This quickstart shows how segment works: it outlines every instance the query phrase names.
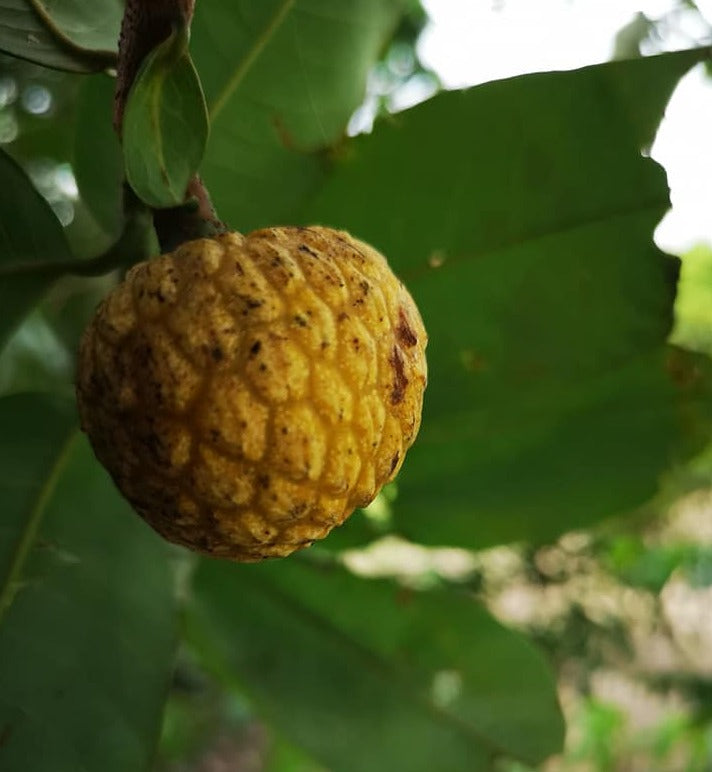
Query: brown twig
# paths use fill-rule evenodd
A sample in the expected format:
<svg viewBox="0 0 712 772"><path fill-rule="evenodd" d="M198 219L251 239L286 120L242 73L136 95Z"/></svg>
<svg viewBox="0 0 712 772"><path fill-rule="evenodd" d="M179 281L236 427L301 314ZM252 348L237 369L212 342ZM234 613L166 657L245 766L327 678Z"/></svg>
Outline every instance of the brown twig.
<svg viewBox="0 0 712 772"><path fill-rule="evenodd" d="M124 109L130 90L145 57L157 46L168 38L174 28L181 26L189 26L194 10L195 0L127 0L120 34L113 122L116 132L121 138ZM171 209L154 209L154 224L162 251L168 251L184 241L226 230L224 224L218 219L208 192L199 176L195 175L188 184L185 205Z"/></svg>

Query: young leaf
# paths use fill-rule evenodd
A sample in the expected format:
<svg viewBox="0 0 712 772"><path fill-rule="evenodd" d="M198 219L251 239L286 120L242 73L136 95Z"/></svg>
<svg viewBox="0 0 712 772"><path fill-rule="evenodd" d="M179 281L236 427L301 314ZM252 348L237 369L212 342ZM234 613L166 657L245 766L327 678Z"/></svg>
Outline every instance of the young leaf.
<svg viewBox="0 0 712 772"><path fill-rule="evenodd" d="M187 184L199 167L204 152L208 134L208 118L200 81L188 51L187 30L176 30L146 58L131 89L126 105L123 122L123 149L127 179L139 197L151 207L171 207L183 203Z"/></svg>
<svg viewBox="0 0 712 772"><path fill-rule="evenodd" d="M230 682L244 685L266 717L284 734L330 768L346 772L369 770L406 770L413 772L440 770L490 770L492 758L506 754L534 764L560 748L564 732L553 679L540 654L523 637L497 624L482 607L463 594L451 591L413 592L386 581L363 580L334 565L318 567L297 558L251 566L202 561L195 576L194 593L187 615L188 636L208 667Z"/></svg>
<svg viewBox="0 0 712 772"><path fill-rule="evenodd" d="M398 478L397 526L410 538L427 543L479 547L517 539L546 539L642 504L657 491L659 478L669 467L690 426L681 416L701 398L684 387L686 378L710 384L697 364L682 367L685 378L671 370L664 346L672 320L678 262L660 252L652 242L653 231L669 204L663 170L639 150L651 140L675 83L707 51L689 51L562 72L527 75L438 96L377 126L372 135L356 138L301 219L342 227L381 248L414 294L429 332L429 383L421 433Z"/></svg>
<svg viewBox="0 0 712 772"><path fill-rule="evenodd" d="M106 51L92 51L81 48L46 21L50 20L43 12L45 7L40 3L33 4L30 0L0 0L0 51L51 68L75 72L93 72L105 69L116 58L113 53Z"/></svg>
<svg viewBox="0 0 712 772"><path fill-rule="evenodd" d="M0 247L0 306L2 310L0 317L0 348L18 322L42 294L57 275L57 268L72 257L61 226L49 205L36 190L24 172L14 160L4 152L0 151Z"/></svg>
<svg viewBox="0 0 712 772"><path fill-rule="evenodd" d="M171 670L175 641L175 609L172 579L165 544L130 511L76 429L73 406L33 394L0 398L0 498L3 504L0 538L0 722L0 768L28 772L96 770L147 772L157 739L162 706Z"/></svg>

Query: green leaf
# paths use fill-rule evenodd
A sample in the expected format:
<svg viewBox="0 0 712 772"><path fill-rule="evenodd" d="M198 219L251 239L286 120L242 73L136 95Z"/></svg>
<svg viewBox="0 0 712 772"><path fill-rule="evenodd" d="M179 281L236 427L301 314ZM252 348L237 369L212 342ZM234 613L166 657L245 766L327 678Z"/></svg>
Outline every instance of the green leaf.
<svg viewBox="0 0 712 772"><path fill-rule="evenodd" d="M30 0L31 4L41 13L47 23L64 38L70 41L78 48L93 51L104 52L108 57L116 53L124 5L121 0L93 0L89 3L84 0Z"/></svg>
<svg viewBox="0 0 712 772"><path fill-rule="evenodd" d="M187 184L199 167L206 145L209 127L204 98L198 76L189 54L186 30L176 30L145 59L128 97L123 120L123 148L127 179L139 197L152 207L173 207L184 201Z"/></svg>
<svg viewBox="0 0 712 772"><path fill-rule="evenodd" d="M82 198L101 227L110 235L116 236L120 230L122 209L122 186L124 166L120 143L113 129L112 120L115 81L104 74L85 79L78 99L73 166L76 179Z"/></svg>
<svg viewBox="0 0 712 772"><path fill-rule="evenodd" d="M553 680L540 654L522 637L498 625L483 608L466 596L451 591L413 592L386 581L361 580L335 565L319 567L297 559L248 566L202 561L194 578L194 596L187 612L188 636L210 669L246 687L263 713L286 736L328 766L346 772L392 770L489 770L492 758L503 753L536 763L561 747L563 728Z"/></svg>
<svg viewBox="0 0 712 772"><path fill-rule="evenodd" d="M211 120L211 138L201 171L222 219L245 231L286 221L297 205L320 184L326 167L320 150L342 140L348 120L363 98L368 72L398 22L404 3L400 0L265 0L257 4L249 0L235 0L229 3L198 3L192 29L192 49L205 88Z"/></svg>
<svg viewBox="0 0 712 772"><path fill-rule="evenodd" d="M20 320L40 297L56 276L62 264L71 261L71 255L61 225L47 203L36 190L24 172L14 160L4 152L0 151L0 177L4 183L0 187L0 306L2 310L0 317L0 348Z"/></svg>
<svg viewBox="0 0 712 772"><path fill-rule="evenodd" d="M86 441L75 429L73 408L33 394L0 399L0 498L4 504L0 530L0 720L0 768L28 772L99 770L122 772L148 769L158 734L162 705L171 671L175 637L173 585L165 544L131 512L93 456Z"/></svg>
<svg viewBox="0 0 712 772"><path fill-rule="evenodd" d="M0 355L0 395L25 391L67 391L72 383L74 366L68 350L47 321L44 315L37 311L28 316L23 323L15 332Z"/></svg>
<svg viewBox="0 0 712 772"><path fill-rule="evenodd" d="M698 245L682 257L682 267L675 309L675 326L672 337L673 343L712 355L712 247L705 245Z"/></svg>
<svg viewBox="0 0 712 772"><path fill-rule="evenodd" d="M59 30L53 27L49 18L43 14L44 7L38 2L34 4L28 0L0 0L0 51L47 67L74 72L92 72L104 69L111 64L115 57L113 53L88 51L81 48ZM85 7L98 5L93 3L81 3ZM102 10L106 3L101 3Z"/></svg>
<svg viewBox="0 0 712 772"><path fill-rule="evenodd" d="M613 538L603 554L603 561L606 568L623 582L629 585L646 589L654 593L659 593L675 570L682 565L690 564L699 553L699 549L692 545L676 543L647 547L640 537L623 535Z"/></svg>
<svg viewBox="0 0 712 772"><path fill-rule="evenodd" d="M663 169L640 154L640 146L650 141L676 80L705 53L694 51L585 68L578 71L529 75L442 95L378 125L371 136L358 137L335 164L331 176L299 219L343 227L381 249L413 292L429 332L429 382L422 431L399 476L395 523L407 537L426 543L480 547L514 539L544 539L637 506L653 495L686 432L682 410L710 397L684 389L700 363L682 363L685 378L672 373L663 347L671 325L678 262L653 247L652 232L669 204Z"/></svg>

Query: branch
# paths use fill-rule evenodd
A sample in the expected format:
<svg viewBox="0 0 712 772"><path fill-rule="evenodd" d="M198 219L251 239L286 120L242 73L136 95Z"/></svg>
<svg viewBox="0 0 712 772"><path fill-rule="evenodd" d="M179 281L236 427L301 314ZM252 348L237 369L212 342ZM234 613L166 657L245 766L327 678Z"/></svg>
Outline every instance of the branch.
<svg viewBox="0 0 712 772"><path fill-rule="evenodd" d="M116 133L121 138L123 117L126 103L131 87L145 58L154 48L167 39L175 27L189 27L193 15L195 0L127 0L120 34L113 122ZM184 241L215 234L226 229L217 216L208 192L199 176L195 175L187 186L185 204L173 209L154 209L154 225L162 251L170 251Z"/></svg>

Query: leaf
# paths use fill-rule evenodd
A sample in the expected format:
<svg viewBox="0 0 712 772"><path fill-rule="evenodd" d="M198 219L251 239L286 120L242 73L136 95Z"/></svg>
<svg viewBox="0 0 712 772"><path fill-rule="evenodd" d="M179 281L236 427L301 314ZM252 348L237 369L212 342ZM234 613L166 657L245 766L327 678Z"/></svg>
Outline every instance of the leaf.
<svg viewBox="0 0 712 772"><path fill-rule="evenodd" d="M320 150L341 141L350 116L363 99L368 72L397 23L404 4L401 0L265 0L257 4L248 0L235 0L229 3L198 3L192 29L192 51L205 88L211 123L211 137L201 171L222 218L243 230L289 221L289 214L321 183L325 167Z"/></svg>
<svg viewBox="0 0 712 772"><path fill-rule="evenodd" d="M63 36L77 47L89 51L105 52L108 56L116 53L124 7L122 0L93 0L89 3L84 0L29 0L35 6L50 24Z"/></svg>
<svg viewBox="0 0 712 772"><path fill-rule="evenodd" d="M535 763L561 747L563 728L553 680L541 656L526 640L496 623L484 609L465 596L451 591L411 592L390 582L362 580L334 565L319 567L296 559L247 566L202 561L194 579L194 595L187 612L188 637L203 656L206 665L226 678L246 686L268 721L324 764L344 772L391 770L489 770L492 757L504 753Z"/></svg>
<svg viewBox="0 0 712 772"><path fill-rule="evenodd" d="M208 120L200 81L187 49L187 30L176 30L145 59L128 97L123 120L123 148L127 179L139 197L152 207L173 207L184 201L187 184L198 168L204 152L208 134Z"/></svg>
<svg viewBox="0 0 712 772"><path fill-rule="evenodd" d="M129 510L75 428L72 405L33 395L0 398L0 497L4 504L0 531L0 719L0 768L28 772L75 772L79 770L148 770L159 729L161 710L171 670L175 639L175 606L165 544Z"/></svg>
<svg viewBox="0 0 712 772"><path fill-rule="evenodd" d="M0 177L4 183L0 187L0 306L3 310L0 320L0 348L20 320L56 277L61 265L72 259L61 225L47 203L36 190L24 172L14 160L4 152L0 151Z"/></svg>
<svg viewBox="0 0 712 772"><path fill-rule="evenodd" d="M37 311L28 316L23 323L15 332L0 355L0 395L25 391L66 391L71 387L73 376L73 361L67 349L48 322L43 314Z"/></svg>
<svg viewBox="0 0 712 772"><path fill-rule="evenodd" d="M429 382L422 431L399 476L395 523L406 536L424 543L480 547L514 539L541 540L637 506L653 495L687 430L681 418L687 400L698 401L669 370L664 344L671 325L678 263L655 248L650 236L669 203L663 170L638 151L652 136L675 83L705 52L693 51L590 67L573 72L535 74L441 95L376 127L372 135L357 138L334 165L332 175L298 219L343 227L381 249L413 292L429 332Z"/></svg>
<svg viewBox="0 0 712 772"><path fill-rule="evenodd" d="M84 80L78 99L73 168L81 196L101 227L110 235L116 236L120 229L122 217L122 186L124 167L121 147L112 125L112 114L114 98L114 80L104 75L98 75Z"/></svg>
<svg viewBox="0 0 712 772"><path fill-rule="evenodd" d="M712 356L712 247L705 245L698 245L682 257L682 267L675 309L675 325L671 339L677 344Z"/></svg>
<svg viewBox="0 0 712 772"><path fill-rule="evenodd" d="M47 26L46 21L28 0L0 0L0 51L47 67L74 72L92 72L104 69L112 63L115 55L107 56L107 52L93 52L82 49L56 31ZM95 4L82 3L85 7Z"/></svg>

